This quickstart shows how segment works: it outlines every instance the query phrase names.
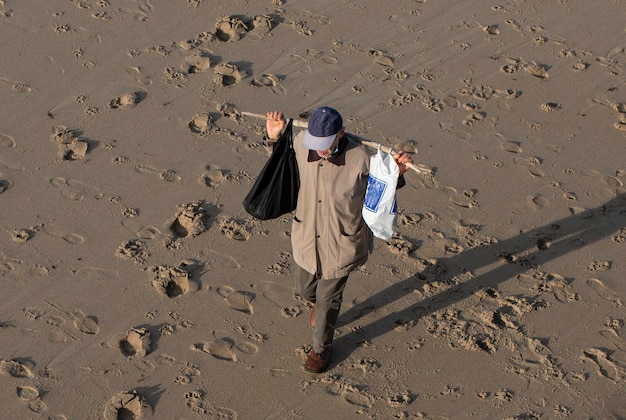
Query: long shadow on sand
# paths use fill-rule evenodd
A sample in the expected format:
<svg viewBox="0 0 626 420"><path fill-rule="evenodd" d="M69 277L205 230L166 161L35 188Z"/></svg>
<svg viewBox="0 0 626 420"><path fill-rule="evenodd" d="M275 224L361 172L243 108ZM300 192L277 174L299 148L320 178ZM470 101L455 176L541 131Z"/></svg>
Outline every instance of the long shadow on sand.
<svg viewBox="0 0 626 420"><path fill-rule="evenodd" d="M360 343L374 339L394 330L400 320L417 320L463 300L481 289L494 288L500 283L554 259L579 250L590 244L612 235L626 234L626 193L621 193L608 202L596 208L572 215L491 245L477 247L437 262L440 271L436 273L437 279L444 281L468 272L475 274L475 277L454 286L447 291L419 300L403 309L388 314L366 325L360 330L343 334L335 340L337 350L333 363L338 363L356 349ZM384 289L352 307L340 316L338 327L345 325L383 307L411 295L418 286L423 284L420 278L423 273L416 274ZM493 266L497 266L486 272L481 272ZM516 255L524 255L520 259Z"/></svg>

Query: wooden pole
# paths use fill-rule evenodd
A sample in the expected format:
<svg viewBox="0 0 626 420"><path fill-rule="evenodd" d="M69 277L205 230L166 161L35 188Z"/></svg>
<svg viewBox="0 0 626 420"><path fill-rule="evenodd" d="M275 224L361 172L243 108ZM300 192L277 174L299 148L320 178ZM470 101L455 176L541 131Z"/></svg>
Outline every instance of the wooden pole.
<svg viewBox="0 0 626 420"><path fill-rule="evenodd" d="M349 134L358 140L365 145L376 149L380 146L381 150L386 153L395 154L392 148L353 134ZM425 165L412 163L407 165L408 167L418 173L423 174L429 174L433 171ZM241 115L255 118L267 120L267 116L266 115L248 112L240 112ZM293 119L293 126L304 128L308 128L308 122L306 121Z"/></svg>

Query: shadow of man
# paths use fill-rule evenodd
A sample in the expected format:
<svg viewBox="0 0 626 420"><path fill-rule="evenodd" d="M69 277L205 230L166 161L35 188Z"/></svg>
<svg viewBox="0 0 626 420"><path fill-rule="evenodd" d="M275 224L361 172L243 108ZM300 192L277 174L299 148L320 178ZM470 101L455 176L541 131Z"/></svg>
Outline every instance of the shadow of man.
<svg viewBox="0 0 626 420"><path fill-rule="evenodd" d="M337 348L342 348L342 352L337 354L337 358L344 358L358 347L360 343L377 338L393 330L408 319L415 323L421 318L453 305L483 289L490 293L497 293L495 289L498 284L530 270L536 269L546 262L579 250L590 244L614 234L626 237L626 193L621 193L608 202L596 208L575 214L494 244L479 246L426 266L425 270L384 289L352 307L342 314L338 322L338 328L401 299L410 300L410 296L415 296L414 302L403 309L388 314L379 318L357 331L351 331L337 338ZM452 286L441 292L432 294L422 299L414 291L424 284L423 280L434 279Z"/></svg>

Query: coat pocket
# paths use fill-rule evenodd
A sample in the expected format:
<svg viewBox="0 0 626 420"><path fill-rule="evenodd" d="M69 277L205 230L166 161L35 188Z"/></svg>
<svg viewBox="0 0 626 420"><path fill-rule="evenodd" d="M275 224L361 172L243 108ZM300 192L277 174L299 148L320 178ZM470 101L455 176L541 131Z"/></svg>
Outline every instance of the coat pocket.
<svg viewBox="0 0 626 420"><path fill-rule="evenodd" d="M302 244L304 227L302 222L295 214L292 221L291 237L292 241L292 246L295 252L297 244Z"/></svg>
<svg viewBox="0 0 626 420"><path fill-rule="evenodd" d="M363 259L367 257L367 241L366 228L362 226L353 234L343 231L341 232L339 256L339 267L346 267L356 263L360 263Z"/></svg>

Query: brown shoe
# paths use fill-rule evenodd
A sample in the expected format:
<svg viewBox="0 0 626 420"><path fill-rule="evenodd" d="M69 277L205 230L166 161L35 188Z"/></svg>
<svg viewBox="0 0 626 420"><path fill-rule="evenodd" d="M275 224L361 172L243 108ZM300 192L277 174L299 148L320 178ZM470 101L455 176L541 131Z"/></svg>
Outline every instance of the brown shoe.
<svg viewBox="0 0 626 420"><path fill-rule="evenodd" d="M329 347L319 354L315 352L315 350L311 350L305 363L304 364L304 369L309 372L314 373L321 373L326 369L329 364L332 351L331 347Z"/></svg>
<svg viewBox="0 0 626 420"><path fill-rule="evenodd" d="M313 329L315 328L316 322L316 305L314 304L311 311L309 322L310 327Z"/></svg>

